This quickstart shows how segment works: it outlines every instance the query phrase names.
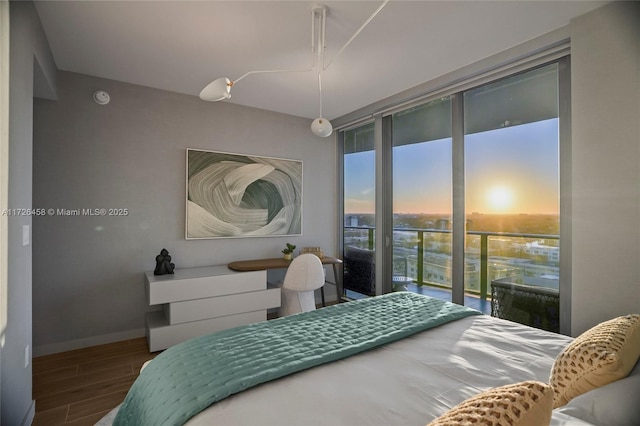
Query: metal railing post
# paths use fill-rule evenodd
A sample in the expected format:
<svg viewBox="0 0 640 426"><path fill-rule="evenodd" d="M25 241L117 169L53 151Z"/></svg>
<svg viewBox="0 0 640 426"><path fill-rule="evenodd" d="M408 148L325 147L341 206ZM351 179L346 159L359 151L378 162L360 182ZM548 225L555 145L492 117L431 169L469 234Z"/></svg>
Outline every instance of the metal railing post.
<svg viewBox="0 0 640 426"><path fill-rule="evenodd" d="M368 249L370 250L374 250L374 228L369 228L368 233Z"/></svg>
<svg viewBox="0 0 640 426"><path fill-rule="evenodd" d="M417 262L416 266L417 268L416 273L417 275L416 280L418 285L421 286L424 284L423 278L424 268L424 232L420 230L417 233L418 244L417 245Z"/></svg>
<svg viewBox="0 0 640 426"><path fill-rule="evenodd" d="M480 296L482 300L486 300L487 296L488 266L488 234L481 234L480 249Z"/></svg>

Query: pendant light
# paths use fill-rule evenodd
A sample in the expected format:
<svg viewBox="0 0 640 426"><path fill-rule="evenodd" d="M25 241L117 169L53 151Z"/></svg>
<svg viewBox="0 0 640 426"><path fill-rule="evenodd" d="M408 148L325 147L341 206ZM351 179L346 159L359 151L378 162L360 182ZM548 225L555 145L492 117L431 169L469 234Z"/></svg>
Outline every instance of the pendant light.
<svg viewBox="0 0 640 426"><path fill-rule="evenodd" d="M248 75L262 73L304 72L317 71L318 75L319 109L319 116L311 124L311 130L314 135L321 137L327 137L332 134L333 128L329 120L322 116L322 96L321 73L326 70L366 26L382 9L390 0L384 0L381 4L365 22L339 50L329 64L325 65L324 56L326 33L326 18L329 8L323 4L314 4L311 13L312 22L311 27L312 67L305 69L281 69L250 71L233 81L225 77L219 78L210 83L200 92L199 96L202 100L212 102L225 100L231 98L231 88Z"/></svg>
<svg viewBox="0 0 640 426"><path fill-rule="evenodd" d="M207 85L200 93L200 98L204 100L211 101L219 101L231 98L230 90L233 83L227 78L223 77L215 80Z"/></svg>

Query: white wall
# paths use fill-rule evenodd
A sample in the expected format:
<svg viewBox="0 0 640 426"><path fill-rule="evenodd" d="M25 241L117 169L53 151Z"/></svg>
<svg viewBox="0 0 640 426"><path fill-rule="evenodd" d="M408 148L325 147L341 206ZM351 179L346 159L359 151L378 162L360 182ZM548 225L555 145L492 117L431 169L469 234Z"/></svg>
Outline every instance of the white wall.
<svg viewBox="0 0 640 426"><path fill-rule="evenodd" d="M145 302L143 272L155 269L155 256L164 248L169 251L177 268L222 264L237 260L279 256L286 242L302 246L320 246L328 254L333 254L336 244L335 139L314 137L310 131L310 120L224 103L206 103L195 97L67 72L58 72L58 101L35 100L33 205L45 209L126 208L130 213L124 217L70 217L54 216L34 217L33 306L33 338L36 355L144 335L144 317L149 308ZM303 160L303 236L202 240L185 240L185 156L187 147ZM110 92L111 102L103 107L93 102L92 94L97 88Z"/></svg>
<svg viewBox="0 0 640 426"><path fill-rule="evenodd" d="M628 313L640 313L640 2L615 2L571 21L572 80L572 287L572 334L576 335L600 321Z"/></svg>
<svg viewBox="0 0 640 426"><path fill-rule="evenodd" d="M56 79L52 72L56 68L38 17L31 2L10 2L10 67L8 204L11 209L28 208L32 207L32 149L34 70L42 82L42 88ZM31 363L25 366L25 351L28 358L31 354L32 342L32 244L23 245L23 226L28 226L31 233L32 218L28 215L8 216L7 261L7 319L6 328L2 330L1 394L2 398L0 423L4 425L30 424L34 414L34 402L31 395L32 375ZM55 95L55 86L51 86L46 89L50 97Z"/></svg>

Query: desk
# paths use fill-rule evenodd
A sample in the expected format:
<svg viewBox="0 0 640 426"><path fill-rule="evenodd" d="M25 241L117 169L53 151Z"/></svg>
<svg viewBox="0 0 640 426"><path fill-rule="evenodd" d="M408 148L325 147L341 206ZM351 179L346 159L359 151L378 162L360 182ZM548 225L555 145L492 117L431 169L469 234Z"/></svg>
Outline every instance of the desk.
<svg viewBox="0 0 640 426"><path fill-rule="evenodd" d="M236 271L240 271L244 272L249 271L256 271L272 269L284 269L288 268L292 261L281 258L270 258L268 259L261 259L232 262L228 264L228 268ZM338 269L338 265L342 264L342 260L328 256L323 256L320 260L323 265L332 265L337 288L338 302L340 301L342 292L342 285ZM324 291L322 286L321 289L322 303L325 307Z"/></svg>
<svg viewBox="0 0 640 426"><path fill-rule="evenodd" d="M177 269L171 274L157 276L150 272L145 273L145 288L148 304L152 306L162 307L162 310L154 310L146 314L146 333L150 352L162 350L190 338L242 325L263 321L267 320L267 310L280 306L281 297L279 288L267 288L267 271L249 271L241 272L230 270L224 265L206 267Z"/></svg>

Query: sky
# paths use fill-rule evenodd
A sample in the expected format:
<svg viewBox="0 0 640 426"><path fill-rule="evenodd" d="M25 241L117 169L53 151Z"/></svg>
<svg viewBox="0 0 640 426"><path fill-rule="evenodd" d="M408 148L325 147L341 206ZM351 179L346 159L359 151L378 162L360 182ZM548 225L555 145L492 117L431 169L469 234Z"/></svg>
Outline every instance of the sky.
<svg viewBox="0 0 640 426"><path fill-rule="evenodd" d="M559 214L558 175L559 171L558 148L558 118L488 131L465 136L465 157L466 211L490 214ZM393 192L394 213L428 213L451 214L451 139L439 140L393 147ZM375 152L369 151L345 155L345 213L374 213L375 163Z"/></svg>

